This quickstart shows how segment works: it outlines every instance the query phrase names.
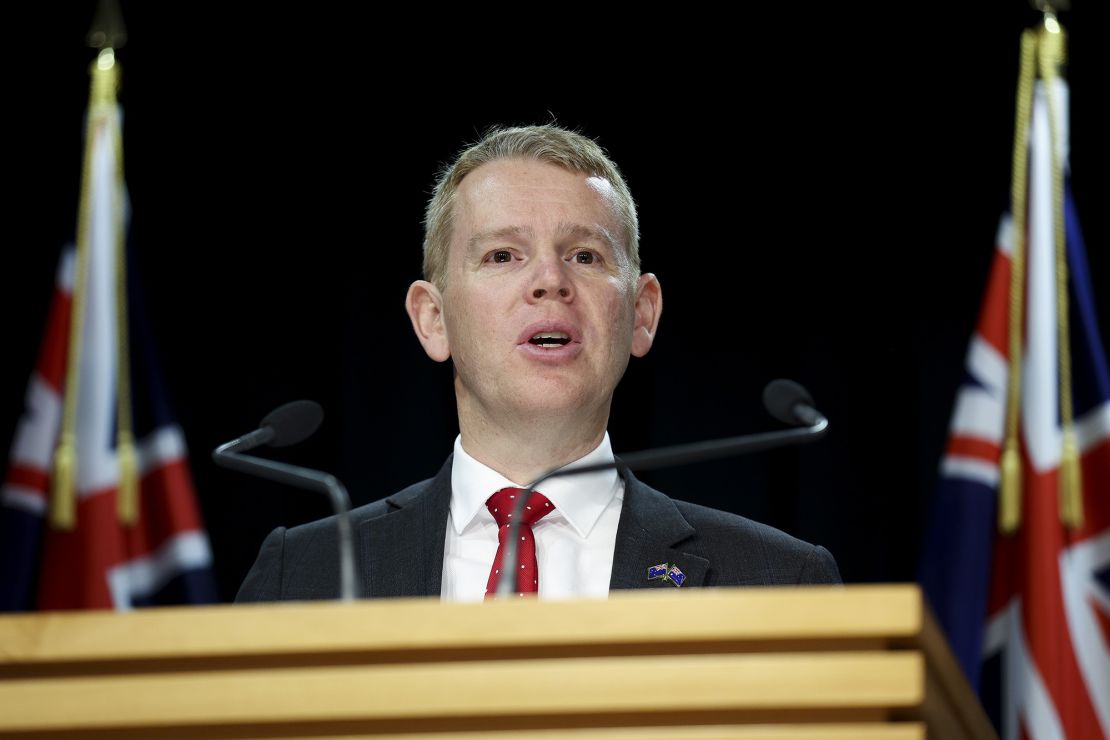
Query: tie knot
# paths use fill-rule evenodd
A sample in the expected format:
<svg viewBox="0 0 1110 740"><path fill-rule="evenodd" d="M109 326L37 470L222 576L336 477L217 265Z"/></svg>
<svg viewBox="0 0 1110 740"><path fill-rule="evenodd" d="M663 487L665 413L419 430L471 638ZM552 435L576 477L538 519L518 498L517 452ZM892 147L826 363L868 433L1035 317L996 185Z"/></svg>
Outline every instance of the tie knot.
<svg viewBox="0 0 1110 740"><path fill-rule="evenodd" d="M512 523L513 512L524 489L511 487L507 487L495 492L487 501L487 507L493 516L499 527ZM541 493L533 491L525 505L520 524L525 525L530 525L537 521L555 508L553 504Z"/></svg>

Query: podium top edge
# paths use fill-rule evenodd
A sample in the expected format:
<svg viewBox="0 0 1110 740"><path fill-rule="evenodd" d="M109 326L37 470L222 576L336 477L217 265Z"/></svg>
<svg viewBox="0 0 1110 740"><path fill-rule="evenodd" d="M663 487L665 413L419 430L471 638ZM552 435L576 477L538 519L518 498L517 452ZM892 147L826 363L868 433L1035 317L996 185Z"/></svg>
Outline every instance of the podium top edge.
<svg viewBox="0 0 1110 740"><path fill-rule="evenodd" d="M928 616L919 587L913 584L634 590L612 593L608 599L547 601L532 598L474 603L449 603L435 598L370 600L351 602L296 602L153 608L131 611L49 612L0 616L0 665L107 660L133 660L385 652L408 650L479 649L510 648L516 643L534 645L538 634L553 648L649 644L668 641L689 645L699 643L792 642L800 645L843 641L914 642L922 635Z"/></svg>

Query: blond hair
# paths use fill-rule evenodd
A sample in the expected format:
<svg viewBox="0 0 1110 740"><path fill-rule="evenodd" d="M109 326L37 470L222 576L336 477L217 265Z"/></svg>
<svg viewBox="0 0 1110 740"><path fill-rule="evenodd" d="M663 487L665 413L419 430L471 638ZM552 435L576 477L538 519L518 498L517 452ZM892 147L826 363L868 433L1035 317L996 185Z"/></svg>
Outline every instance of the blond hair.
<svg viewBox="0 0 1110 740"><path fill-rule="evenodd" d="M636 207L626 183L618 168L595 141L578 133L551 124L547 125L491 129L476 143L463 150L452 163L440 172L434 191L425 211L425 237L423 245L423 276L442 290L446 285L446 268L454 216L454 207L459 186L465 177L483 164L502 159L525 158L557 165L571 171L605 179L614 189L616 207L623 226L623 246L634 273L639 274L639 231Z"/></svg>

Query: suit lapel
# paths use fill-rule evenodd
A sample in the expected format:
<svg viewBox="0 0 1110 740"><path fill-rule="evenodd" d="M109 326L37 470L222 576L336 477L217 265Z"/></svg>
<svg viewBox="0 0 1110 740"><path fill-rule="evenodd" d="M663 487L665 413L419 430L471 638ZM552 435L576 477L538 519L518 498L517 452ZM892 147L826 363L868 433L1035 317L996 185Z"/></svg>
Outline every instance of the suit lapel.
<svg viewBox="0 0 1110 740"><path fill-rule="evenodd" d="M705 558L683 551L680 544L694 535L695 531L682 515L670 498L638 481L630 472L626 472L624 500L618 525L610 590L632 588L675 587L669 580L648 580L648 568L661 564L676 565L685 576L684 586L703 586L710 563Z"/></svg>
<svg viewBox="0 0 1110 740"><path fill-rule="evenodd" d="M452 460L450 456L435 478L404 490L386 500L389 512L360 524L359 534L364 593L371 598L396 597L440 596L444 543L451 490Z"/></svg>
<svg viewBox="0 0 1110 740"><path fill-rule="evenodd" d="M358 528L364 594L370 598L440 596L445 536L450 502L452 458L450 456L435 478L407 489L387 499L388 513L363 522ZM710 563L707 559L683 550L681 544L696 533L668 497L638 481L631 473L625 473L625 493L617 532L610 589L674 587L669 581L648 580L648 567L664 563L677 566L686 577L683 586L688 587L704 586Z"/></svg>

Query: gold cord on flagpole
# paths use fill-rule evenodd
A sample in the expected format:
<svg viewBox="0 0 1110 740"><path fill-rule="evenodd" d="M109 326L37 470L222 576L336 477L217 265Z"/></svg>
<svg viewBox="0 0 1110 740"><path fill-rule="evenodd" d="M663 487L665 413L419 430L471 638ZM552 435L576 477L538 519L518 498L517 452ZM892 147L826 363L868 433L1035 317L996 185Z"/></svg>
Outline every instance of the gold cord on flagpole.
<svg viewBox="0 0 1110 740"><path fill-rule="evenodd" d="M117 516L122 525L129 526L137 523L139 504L139 467L132 426L126 248L126 217L124 199L124 171L122 137L119 120L117 94L119 83L119 69L114 52L126 42L126 30L117 0L100 0L92 28L88 37L89 45L100 49L94 68L94 76L100 75L103 83L99 89L98 104L103 105L103 116L114 151L112 190L112 213L114 242L111 246L115 271L116 347L117 388L116 441L119 481L117 492Z"/></svg>
<svg viewBox="0 0 1110 740"><path fill-rule="evenodd" d="M1027 145L1028 125L1032 104L1037 39L1033 32L1026 30L1021 37L1021 57L1016 106L1011 195L1013 246L1011 258L1011 273L1009 301L1008 370L1006 419L1006 433L1000 466L998 525L1002 533L1013 533L1021 524L1021 489L1022 477L1019 435L1020 413L1024 287L1024 272L1028 152Z"/></svg>
<svg viewBox="0 0 1110 740"><path fill-rule="evenodd" d="M132 427L132 420L126 250L126 218L123 195L124 169L122 139L118 118L113 116L109 134L112 138L115 155L114 172L113 224L115 241L113 248L115 268L115 288L117 343L116 351L117 367L117 450L120 477L117 496L117 515L122 525L131 526L137 522L139 505L139 468ZM116 70L114 83L106 93L111 95L103 102L115 109L117 102L118 71ZM119 70L113 56L110 69ZM105 49L101 53L102 58L113 50Z"/></svg>
<svg viewBox="0 0 1110 740"><path fill-rule="evenodd" d="M76 412L78 403L80 359L84 329L85 291L88 270L91 209L91 181L93 165L94 143L100 123L101 110L100 106L105 86L111 82L95 61L91 70L90 92L86 120L86 136L77 223L76 267L71 299L71 315L65 377L62 422L59 443L54 453L51 480L50 523L55 529L72 530L76 523L76 496L77 474L76 443Z"/></svg>
<svg viewBox="0 0 1110 740"><path fill-rule="evenodd" d="M128 326L124 207L122 197L117 200L114 217L116 222L116 244L117 370L117 450L120 478L117 499L117 513L120 523L126 526L132 526L138 521L140 485L140 473L132 426L132 415L130 373L130 355ZM117 180L122 193L123 171L121 137L117 126L115 131L117 158Z"/></svg>
<svg viewBox="0 0 1110 740"><path fill-rule="evenodd" d="M1040 75L1044 82L1047 93L1051 141L1052 182L1058 363L1060 416L1062 432L1061 458L1058 482L1059 517L1064 526L1075 529L1083 523L1082 488L1077 439L1075 435L1071 375L1068 286L1068 273L1066 251L1066 231L1064 217L1064 175L1061 155L1057 91L1058 68L1066 61L1066 37L1054 14L1046 10L1044 26L1039 30L1039 59Z"/></svg>
<svg viewBox="0 0 1110 740"><path fill-rule="evenodd" d="M76 525L77 449L76 419L79 395L79 379L85 319L85 295L90 255L93 159L96 138L103 134L111 135L116 154L115 170L116 196L122 196L123 179L121 138L116 115L116 93L118 82L118 68L114 60L114 49L106 48L101 50L91 69L90 93L86 125L86 138L77 229L77 262L72 297L71 319L66 368L61 435L54 456L51 480L50 522L56 529L71 529ZM114 245L116 269L117 347L117 445L120 465L119 516L124 523L133 523L137 517L137 461L131 428L131 419L126 302L126 276L124 260L124 207L121 197L113 197L116 241Z"/></svg>

